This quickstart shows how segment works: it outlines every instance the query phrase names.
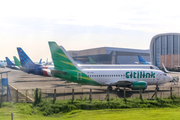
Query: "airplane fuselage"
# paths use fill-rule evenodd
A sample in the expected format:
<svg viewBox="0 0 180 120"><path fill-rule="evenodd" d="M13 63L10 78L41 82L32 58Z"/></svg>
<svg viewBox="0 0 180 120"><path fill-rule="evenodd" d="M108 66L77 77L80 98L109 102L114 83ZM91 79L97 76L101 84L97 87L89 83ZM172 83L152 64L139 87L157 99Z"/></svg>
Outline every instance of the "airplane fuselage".
<svg viewBox="0 0 180 120"><path fill-rule="evenodd" d="M141 69L82 69L81 71L69 70L64 72L67 72L67 74L58 74L54 76L57 77L63 78L69 81L78 83L83 84L91 85L106 86L110 86L108 85L115 86L121 86L121 82L123 81L127 81L131 83L139 81L143 81L147 83L147 85L158 85L166 83L171 80L173 78L167 75L163 72L159 70Z"/></svg>

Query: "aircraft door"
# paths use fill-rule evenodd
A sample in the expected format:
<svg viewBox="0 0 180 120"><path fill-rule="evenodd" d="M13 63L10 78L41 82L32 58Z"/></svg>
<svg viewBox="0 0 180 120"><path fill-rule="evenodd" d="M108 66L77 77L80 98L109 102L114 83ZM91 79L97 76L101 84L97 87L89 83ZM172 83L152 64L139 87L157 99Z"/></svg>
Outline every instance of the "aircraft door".
<svg viewBox="0 0 180 120"><path fill-rule="evenodd" d="M160 79L160 74L158 72L156 80L157 81L156 83L157 85Z"/></svg>
<svg viewBox="0 0 180 120"><path fill-rule="evenodd" d="M82 79L82 73L78 72L77 75L77 80L79 83Z"/></svg>

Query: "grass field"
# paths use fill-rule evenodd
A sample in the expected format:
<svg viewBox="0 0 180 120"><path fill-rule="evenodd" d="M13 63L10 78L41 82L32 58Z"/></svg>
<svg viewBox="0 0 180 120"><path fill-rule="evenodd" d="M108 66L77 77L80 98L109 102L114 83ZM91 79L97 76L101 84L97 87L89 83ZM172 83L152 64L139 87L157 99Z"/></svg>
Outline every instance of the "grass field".
<svg viewBox="0 0 180 120"><path fill-rule="evenodd" d="M11 118L11 112L15 113L14 114L14 120L57 120L61 119L66 120L107 120L163 120L176 120L180 119L180 108L142 108L124 109L114 109L96 110L76 110L68 113L52 115L47 117L40 115L33 115L21 114L15 109L17 108L9 107L2 107L4 108L0 108L0 120L10 120Z"/></svg>

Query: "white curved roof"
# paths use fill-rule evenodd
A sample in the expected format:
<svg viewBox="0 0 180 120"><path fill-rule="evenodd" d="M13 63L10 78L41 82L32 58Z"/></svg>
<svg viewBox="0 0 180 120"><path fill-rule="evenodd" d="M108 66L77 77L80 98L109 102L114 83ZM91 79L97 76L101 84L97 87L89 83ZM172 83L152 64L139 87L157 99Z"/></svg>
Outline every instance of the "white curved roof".
<svg viewBox="0 0 180 120"><path fill-rule="evenodd" d="M151 47L156 38L160 37L161 36L174 35L180 35L180 33L163 33L155 35L151 40L150 47L151 50Z"/></svg>

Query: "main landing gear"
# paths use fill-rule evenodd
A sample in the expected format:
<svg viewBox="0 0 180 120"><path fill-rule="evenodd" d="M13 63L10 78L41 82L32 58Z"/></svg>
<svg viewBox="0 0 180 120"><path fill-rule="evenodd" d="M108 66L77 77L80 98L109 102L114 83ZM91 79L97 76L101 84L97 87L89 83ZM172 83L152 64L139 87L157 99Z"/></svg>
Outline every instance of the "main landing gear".
<svg viewBox="0 0 180 120"><path fill-rule="evenodd" d="M107 89L107 90L112 91L113 87L112 89L112 86L108 86Z"/></svg>

